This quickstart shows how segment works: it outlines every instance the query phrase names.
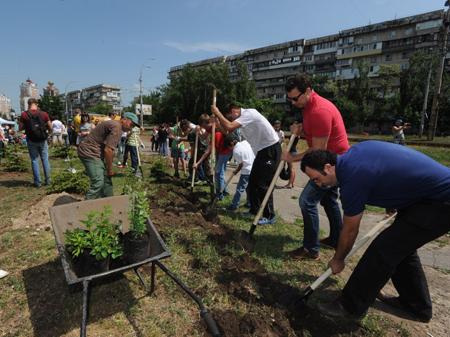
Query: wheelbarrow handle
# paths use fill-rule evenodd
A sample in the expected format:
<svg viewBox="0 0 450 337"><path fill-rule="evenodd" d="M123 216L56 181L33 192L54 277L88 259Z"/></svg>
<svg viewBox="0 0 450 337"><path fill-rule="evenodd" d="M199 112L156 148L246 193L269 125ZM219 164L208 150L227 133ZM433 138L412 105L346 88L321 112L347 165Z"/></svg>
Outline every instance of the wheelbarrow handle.
<svg viewBox="0 0 450 337"><path fill-rule="evenodd" d="M359 240L355 243L352 249L346 257L345 260L351 257L363 246L379 232L380 232L389 221L395 217L396 213L385 219L380 221L368 232ZM332 275L332 271L329 267L325 272L316 279L309 287L311 290L315 290L319 286L330 276Z"/></svg>
<svg viewBox="0 0 450 337"><path fill-rule="evenodd" d="M206 311L201 312L201 316L204 321L206 325L208 330L213 337L218 337L222 336L222 335L217 325L210 312Z"/></svg>

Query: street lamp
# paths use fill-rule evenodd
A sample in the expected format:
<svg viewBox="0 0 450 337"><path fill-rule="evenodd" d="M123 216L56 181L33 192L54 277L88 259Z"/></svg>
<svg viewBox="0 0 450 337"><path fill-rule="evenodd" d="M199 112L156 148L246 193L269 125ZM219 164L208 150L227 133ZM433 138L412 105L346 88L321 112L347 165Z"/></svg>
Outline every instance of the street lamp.
<svg viewBox="0 0 450 337"><path fill-rule="evenodd" d="M139 78L139 83L140 89L139 87L140 95L140 123L142 129L143 127L143 91L142 82L143 70L146 69L150 69L151 67L147 65L143 64L142 64L140 69ZM155 61L154 60L156 59L152 58L148 58L147 60Z"/></svg>

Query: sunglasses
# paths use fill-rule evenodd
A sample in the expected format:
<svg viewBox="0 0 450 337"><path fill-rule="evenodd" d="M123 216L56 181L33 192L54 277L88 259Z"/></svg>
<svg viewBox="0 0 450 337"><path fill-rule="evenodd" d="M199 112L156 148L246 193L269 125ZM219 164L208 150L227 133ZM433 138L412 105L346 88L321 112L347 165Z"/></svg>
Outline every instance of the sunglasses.
<svg viewBox="0 0 450 337"><path fill-rule="evenodd" d="M293 97L291 97L287 96L287 100L297 102L299 98L303 95L303 93L299 93L297 96Z"/></svg>

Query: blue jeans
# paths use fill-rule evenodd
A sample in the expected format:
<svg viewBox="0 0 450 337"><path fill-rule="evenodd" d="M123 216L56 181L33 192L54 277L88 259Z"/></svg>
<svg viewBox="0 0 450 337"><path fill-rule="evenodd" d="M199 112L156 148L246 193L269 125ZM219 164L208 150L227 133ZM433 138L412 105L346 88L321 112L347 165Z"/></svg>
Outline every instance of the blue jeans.
<svg viewBox="0 0 450 337"><path fill-rule="evenodd" d="M230 207L236 209L239 207L241 197L242 193L246 191L248 184L250 175L248 174L241 174L238 182L234 196Z"/></svg>
<svg viewBox="0 0 450 337"><path fill-rule="evenodd" d="M39 157L41 159L45 177L45 184L50 184L50 166L48 158L48 146L47 141L35 142L27 140L27 145L31 162L33 174L34 182L34 186L40 186L41 184L39 162Z"/></svg>
<svg viewBox="0 0 450 337"><path fill-rule="evenodd" d="M138 167L138 156L137 152L138 150L136 146L128 145L128 143L125 147L125 150L123 158L123 165L125 166L128 159L128 153L130 153L131 161L131 167L135 173Z"/></svg>
<svg viewBox="0 0 450 337"><path fill-rule="evenodd" d="M216 191L220 198L224 194L220 192L224 189L225 182L225 178L224 178L228 160L230 159L231 155L231 153L226 155L220 154L218 155L217 160L215 171L216 187ZM227 193L226 189L222 192Z"/></svg>
<svg viewBox="0 0 450 337"><path fill-rule="evenodd" d="M167 157L169 154L168 148L167 141L164 141L160 143L159 148L159 154L165 157Z"/></svg>
<svg viewBox="0 0 450 337"><path fill-rule="evenodd" d="M339 206L337 201L338 195L338 191L337 187L327 188L321 188L310 180L306 185L300 196L299 203L303 217L304 227L304 232L303 245L308 251L316 253L318 252L320 247L319 238L319 218L317 204L320 203L324 208L328 218L330 227L330 236L332 244L337 244L342 226L342 218Z"/></svg>

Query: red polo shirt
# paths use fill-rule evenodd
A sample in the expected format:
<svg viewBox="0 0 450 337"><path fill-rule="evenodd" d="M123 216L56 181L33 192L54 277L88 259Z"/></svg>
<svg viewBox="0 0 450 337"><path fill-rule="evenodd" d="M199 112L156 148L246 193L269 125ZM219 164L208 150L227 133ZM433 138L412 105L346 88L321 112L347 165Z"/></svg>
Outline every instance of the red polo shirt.
<svg viewBox="0 0 450 337"><path fill-rule="evenodd" d="M347 151L350 147L348 141L344 123L341 115L339 111L333 103L317 94L313 91L307 104L303 110L303 130L309 147L312 147L312 138L315 137L319 138L328 137L327 150L337 154L341 154Z"/></svg>

